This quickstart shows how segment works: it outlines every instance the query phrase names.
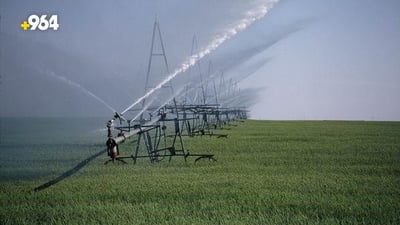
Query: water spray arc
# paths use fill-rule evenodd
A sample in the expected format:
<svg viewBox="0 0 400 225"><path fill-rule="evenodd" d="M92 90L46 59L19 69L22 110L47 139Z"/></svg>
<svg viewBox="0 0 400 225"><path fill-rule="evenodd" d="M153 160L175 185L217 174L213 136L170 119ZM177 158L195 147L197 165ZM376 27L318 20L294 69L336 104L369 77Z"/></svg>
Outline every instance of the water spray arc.
<svg viewBox="0 0 400 225"><path fill-rule="evenodd" d="M118 112L106 102L102 99L81 85L73 81L72 81L65 77L60 75L57 75L55 72L51 71L49 72L45 72L45 74L50 75L50 76L59 80L79 90L83 93L93 98L100 103L106 107L114 113Z"/></svg>
<svg viewBox="0 0 400 225"><path fill-rule="evenodd" d="M273 6L277 1L275 0L262 5L253 10L248 11L245 18L241 19L240 21L230 28L226 30L219 35L214 38L204 49L190 57L177 68L174 72L170 74L161 82L155 87L151 89L145 94L130 105L120 113L123 114L132 108L151 95L157 90L161 88L166 84L173 79L178 75L183 73L191 67L196 64L196 62L212 52L216 49L222 44L226 41L230 39L240 32L244 30L253 23L257 20L263 18L267 13Z"/></svg>

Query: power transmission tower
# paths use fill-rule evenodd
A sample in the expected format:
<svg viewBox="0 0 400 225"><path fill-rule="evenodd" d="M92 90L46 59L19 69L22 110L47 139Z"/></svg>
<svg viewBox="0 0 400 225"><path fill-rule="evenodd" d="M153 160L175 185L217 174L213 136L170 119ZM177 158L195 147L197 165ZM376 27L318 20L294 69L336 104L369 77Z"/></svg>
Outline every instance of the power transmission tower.
<svg viewBox="0 0 400 225"><path fill-rule="evenodd" d="M161 35L160 26L157 19L156 19L153 26L152 40L151 44L150 53L147 71L146 75L145 90L145 94L154 87L150 84L151 71L152 67L152 62L154 57L161 57L163 61L167 75L171 74L170 73L163 40ZM181 153L184 157L186 162L186 156L188 153L186 150L182 139L180 126L179 121L179 114L174 94L174 91L171 80L160 88L169 91L172 98L173 106L176 118L172 119L174 123L175 129L175 137L173 140L172 147L174 152L173 154ZM170 99L164 99L156 105L162 118L158 121L162 123L162 127L165 127L165 121L171 121L166 118L167 103ZM156 42L156 38L158 39L161 48L161 52L157 51L154 47ZM180 149L176 149L175 145L176 141L179 141ZM146 106L146 99L144 99L142 103L143 110ZM145 122L143 121L143 112L140 116L141 122ZM162 96L156 96L157 99ZM135 155L137 155L137 149ZM139 138L138 143L140 142Z"/></svg>
<svg viewBox="0 0 400 225"><path fill-rule="evenodd" d="M162 37L158 20L156 19L154 23L153 28L152 38L150 52L148 64L146 75L145 86L144 90L145 94L150 90L154 88L154 84L150 84L151 71L154 57L161 57L165 67L167 75L168 73L169 75L169 67L166 55L164 44ZM168 82L168 83L162 86L162 89L166 89L170 91L169 95L173 96L174 92L173 87L171 81ZM161 53L159 48L157 51L155 48L156 38L160 41L159 42L161 49ZM146 97L142 102L142 108L143 110L146 106ZM143 112L140 116L140 120L143 120ZM160 104L160 105L165 103L162 102L158 103ZM175 103L175 98L174 101Z"/></svg>

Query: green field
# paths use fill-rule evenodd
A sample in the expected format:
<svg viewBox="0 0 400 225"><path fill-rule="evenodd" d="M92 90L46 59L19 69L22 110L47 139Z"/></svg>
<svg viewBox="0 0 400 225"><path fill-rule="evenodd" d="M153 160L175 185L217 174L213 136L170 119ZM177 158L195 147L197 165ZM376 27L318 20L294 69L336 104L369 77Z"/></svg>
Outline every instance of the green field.
<svg viewBox="0 0 400 225"><path fill-rule="evenodd" d="M400 224L400 122L284 121L250 121L228 128L214 133L228 134L228 138L207 137L185 138L186 147L193 153L214 153L218 161L212 162L205 160L194 163L192 158L186 163L180 158L153 164L144 159L135 164L113 164L103 165L107 155L100 156L74 175L40 192L33 192L34 188L48 180L49 178L37 180L0 181L0 224L230 224ZM126 142L120 151L126 152L133 147ZM93 149L93 153L102 149Z"/></svg>

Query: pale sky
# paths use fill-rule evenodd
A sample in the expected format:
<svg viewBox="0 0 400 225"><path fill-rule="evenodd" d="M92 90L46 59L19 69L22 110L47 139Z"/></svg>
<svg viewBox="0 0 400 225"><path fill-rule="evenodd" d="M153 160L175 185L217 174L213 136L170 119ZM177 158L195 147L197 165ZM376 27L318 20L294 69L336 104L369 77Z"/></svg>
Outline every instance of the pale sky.
<svg viewBox="0 0 400 225"><path fill-rule="evenodd" d="M148 60L153 22L157 15L161 29L171 71L178 66L189 56L193 34L197 36L199 48L204 47L225 29L246 16L246 12L270 1L266 0L239 1L207 1L203 0L185 1L176 0L168 1L84 1L80 2L64 1L42 1L2 0L0 4L1 23L0 28L0 70L2 82L0 89L1 116L102 116L112 114L103 105L75 86L56 78L52 74L64 77L89 90L118 110L122 110L143 94L145 74ZM299 119L382 120L400 120L400 105L397 100L400 94L400 1L394 0L375 1L368 0L281 0L261 19L223 44L200 63L204 74L208 60L212 60L214 70L224 70L225 81L231 79L242 80L237 86L249 97L251 118L260 119ZM59 14L60 29L56 31L22 31L18 25L32 13L39 14ZM177 90L190 78L190 74L182 74L174 83Z"/></svg>

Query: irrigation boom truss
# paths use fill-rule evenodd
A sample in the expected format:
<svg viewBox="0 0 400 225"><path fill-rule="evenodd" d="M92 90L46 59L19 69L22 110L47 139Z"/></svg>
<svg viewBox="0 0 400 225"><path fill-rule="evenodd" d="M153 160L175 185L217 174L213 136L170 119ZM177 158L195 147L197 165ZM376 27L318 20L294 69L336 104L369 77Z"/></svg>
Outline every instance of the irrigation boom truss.
<svg viewBox="0 0 400 225"><path fill-rule="evenodd" d="M117 161L126 163L125 159L131 159L136 163L138 159L147 158L152 163L161 161L167 158L170 162L172 157L181 156L186 161L188 157L196 157L195 161L205 158L216 162L213 154L205 154L189 153L185 146L182 136L186 136L193 137L199 135L214 135L213 130L229 125L231 121L238 120L242 120L247 118L247 111L245 107L224 107L218 103L219 97L214 79L213 84L213 91L215 103L208 103L206 89L209 82L203 83L203 78L199 61L194 66L198 71L200 78L200 86L194 87L197 91L194 96L188 96L188 88L194 88L186 84L184 96L182 102L178 104L175 98L174 90L171 82L166 83L162 88L169 91L173 98L166 102L156 102L157 98L150 100L143 99L140 109L135 110L140 112L132 119L125 119L124 116L116 112L113 119L120 119L120 126L113 127L112 120L108 121L108 138L107 143L108 153L111 159L104 163ZM163 63L168 75L169 73L168 62L159 24L156 19L153 27L152 40L150 50L150 55L147 69L145 85L145 93L152 88L151 80L151 74L153 63L152 61L154 57L162 57ZM135 137L136 143L132 150L132 154L128 156L119 156L118 145L122 143L126 140ZM197 38L193 36L191 54L193 55L197 48ZM161 52L157 52L155 48L155 42L157 38L160 42ZM208 76L210 77L212 65L210 60L208 67ZM115 137L112 133L112 127L119 132ZM224 78L221 74L221 82L218 88L222 88ZM231 84L228 90L228 95L234 91ZM227 137L227 135L220 134L214 136L221 137ZM202 97L201 101L195 98L200 94Z"/></svg>

